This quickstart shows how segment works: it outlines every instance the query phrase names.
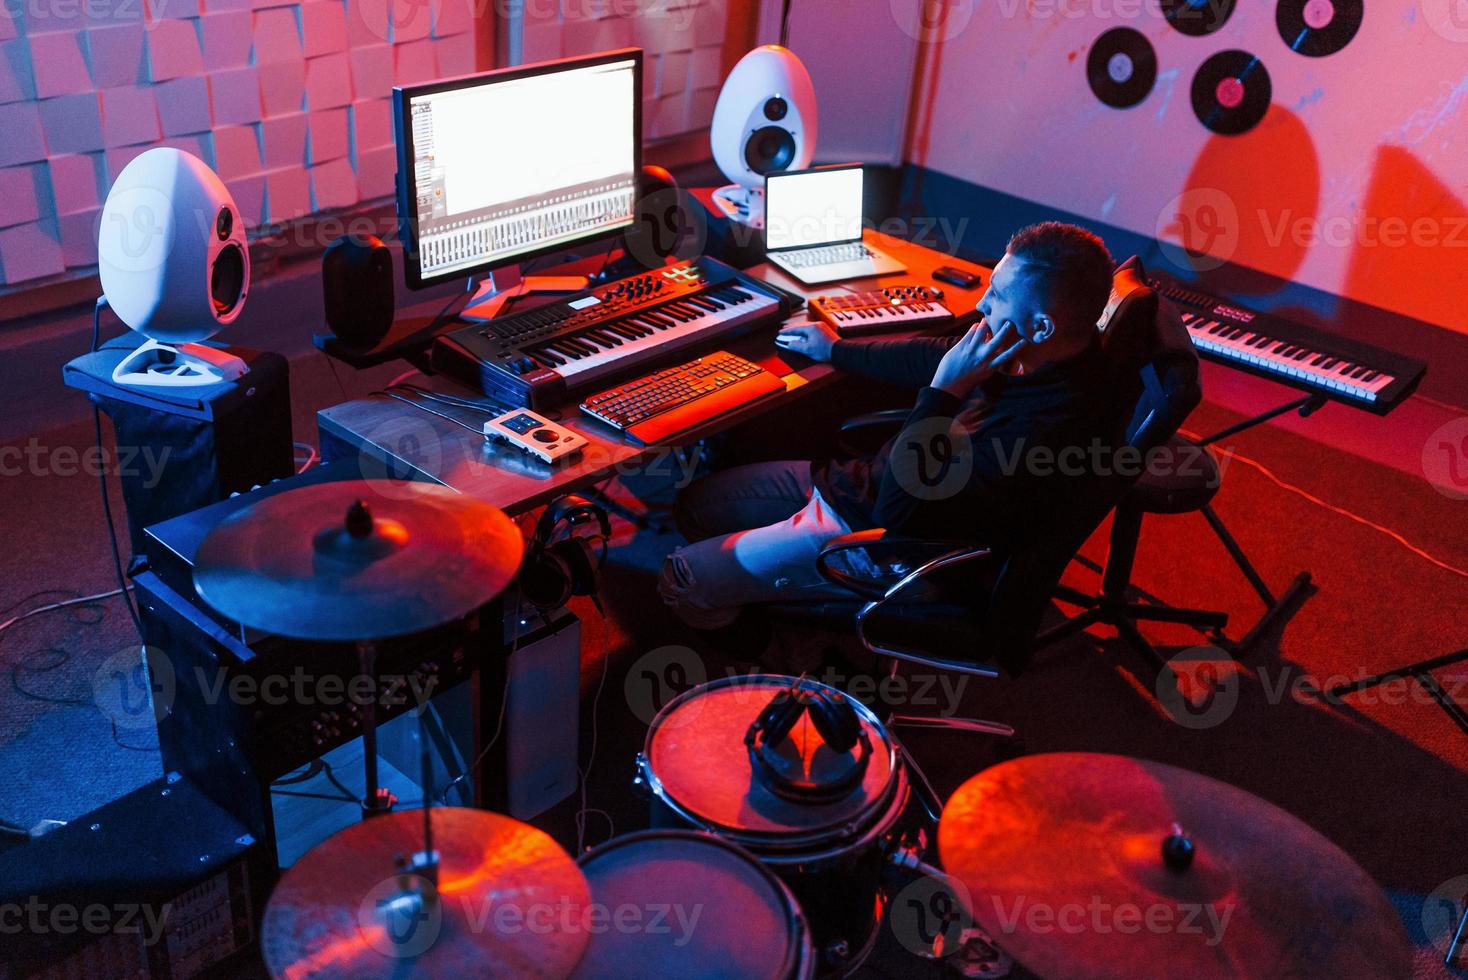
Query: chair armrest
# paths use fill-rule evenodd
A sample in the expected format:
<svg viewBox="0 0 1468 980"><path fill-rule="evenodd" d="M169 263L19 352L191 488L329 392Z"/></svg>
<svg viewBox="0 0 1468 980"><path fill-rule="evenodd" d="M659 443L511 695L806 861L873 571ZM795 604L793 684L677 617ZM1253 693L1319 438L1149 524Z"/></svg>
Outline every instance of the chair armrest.
<svg viewBox="0 0 1468 980"><path fill-rule="evenodd" d="M875 450L877 446L864 447L858 444L856 440L862 437L873 438L874 434L881 435L883 429L891 429L893 434L899 430L910 413L910 409L888 409L850 417L842 422L837 435L837 450L847 456L859 456Z"/></svg>
<svg viewBox="0 0 1468 980"><path fill-rule="evenodd" d="M912 578L913 570L923 570L924 575L940 566L931 567L935 561L965 555L965 560L989 553L987 548L976 548L972 543L911 537L876 528L841 535L826 542L816 559L817 569L825 579L867 599L884 600L898 584L910 585L922 577ZM842 567L841 560L858 551L866 553L860 568Z"/></svg>
<svg viewBox="0 0 1468 980"><path fill-rule="evenodd" d="M855 626L858 639L866 649L872 652L927 667L988 678L998 677L999 673L995 667L969 660L961 660L939 656L920 650L873 641L866 633L866 619L888 602L916 583L921 582L926 576L946 568L990 555L991 548L970 544L948 550L919 565L886 590L882 597L869 600L855 616Z"/></svg>

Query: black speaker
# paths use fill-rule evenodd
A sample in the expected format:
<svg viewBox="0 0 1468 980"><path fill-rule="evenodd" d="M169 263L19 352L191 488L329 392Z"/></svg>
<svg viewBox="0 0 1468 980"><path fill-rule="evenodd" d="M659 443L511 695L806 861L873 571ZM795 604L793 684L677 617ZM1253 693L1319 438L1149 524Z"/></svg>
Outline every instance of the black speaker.
<svg viewBox="0 0 1468 980"><path fill-rule="evenodd" d="M324 252L322 273L325 316L328 327L336 337L349 346L361 349L372 348L385 337L393 322L394 311L393 264L390 250L375 236L346 235L332 241Z"/></svg>

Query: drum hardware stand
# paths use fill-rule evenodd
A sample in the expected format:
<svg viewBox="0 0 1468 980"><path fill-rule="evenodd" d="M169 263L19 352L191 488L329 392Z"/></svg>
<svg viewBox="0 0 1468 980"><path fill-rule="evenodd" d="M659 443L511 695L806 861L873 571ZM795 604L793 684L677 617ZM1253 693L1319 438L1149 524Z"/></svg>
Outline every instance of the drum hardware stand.
<svg viewBox="0 0 1468 980"><path fill-rule="evenodd" d="M363 707L361 720L364 757L365 791L361 803L364 819L391 812L398 799L389 790L379 785L377 746L377 698L375 694L370 704ZM377 647L375 641L358 641L357 646L359 672L361 676L376 679Z"/></svg>
<svg viewBox="0 0 1468 980"><path fill-rule="evenodd" d="M420 710L419 719L420 758L423 801L423 848L409 857L397 855L398 891L379 905L380 916L415 923L422 921L439 900L439 877L441 856L434 846L431 815L433 795L432 767L429 750L429 735L424 711ZM415 936L415 930L387 929L394 942L403 942Z"/></svg>
<svg viewBox="0 0 1468 980"><path fill-rule="evenodd" d="M1333 704L1339 704L1344 696L1397 680L1410 677L1425 689L1461 730L1468 734L1468 713L1432 675L1432 671L1468 660L1468 647L1454 653L1432 658L1366 678L1341 684L1323 691L1322 696ZM1465 939L1464 928L1459 928L1459 940Z"/></svg>
<svg viewBox="0 0 1468 980"><path fill-rule="evenodd" d="M976 719L952 718L889 714L884 721L894 742L900 751L911 776L915 794L934 827L938 825L943 803L927 776L895 732L896 727L940 729L992 735L1015 747L1014 754L1019 754L1019 739L1015 729L1007 724ZM896 677L899 667L898 659L892 659L888 671L889 679Z"/></svg>
<svg viewBox="0 0 1468 980"><path fill-rule="evenodd" d="M936 940L945 938L948 923L959 920L959 916L949 914L944 917L945 928L939 930L931 951L914 951L920 958L943 963L951 971L970 980L1002 980L1010 975L1013 969L1013 960L992 937L969 916L959 935L954 949L950 950ZM948 882L954 880L941 869L920 859L927 846L926 837L920 830L917 841L905 836L889 857L889 862L893 866L939 882ZM952 901L959 903L956 895Z"/></svg>
<svg viewBox="0 0 1468 980"><path fill-rule="evenodd" d="M1209 502L1201 508L1201 512L1216 535L1265 606L1265 611L1236 643L1217 629L1214 637L1229 654L1235 657L1248 650L1271 625L1287 613L1293 614L1311 589L1311 573L1307 570L1301 571L1281 595L1274 594ZM1288 413L1295 412L1303 419L1323 407L1327 400L1324 394L1305 395L1220 430L1197 441L1197 446L1206 447Z"/></svg>

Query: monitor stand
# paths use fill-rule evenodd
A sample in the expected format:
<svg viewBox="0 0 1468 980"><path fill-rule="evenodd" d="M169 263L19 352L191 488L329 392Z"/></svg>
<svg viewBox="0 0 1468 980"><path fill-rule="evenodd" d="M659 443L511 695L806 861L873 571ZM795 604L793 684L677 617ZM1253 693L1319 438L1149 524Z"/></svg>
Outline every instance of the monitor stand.
<svg viewBox="0 0 1468 980"><path fill-rule="evenodd" d="M534 293L559 292L575 292L588 288L588 277L582 275L522 277L520 267L516 265L496 270L485 279L467 305L458 315L460 319L473 323L489 322L499 316L506 304L515 299Z"/></svg>

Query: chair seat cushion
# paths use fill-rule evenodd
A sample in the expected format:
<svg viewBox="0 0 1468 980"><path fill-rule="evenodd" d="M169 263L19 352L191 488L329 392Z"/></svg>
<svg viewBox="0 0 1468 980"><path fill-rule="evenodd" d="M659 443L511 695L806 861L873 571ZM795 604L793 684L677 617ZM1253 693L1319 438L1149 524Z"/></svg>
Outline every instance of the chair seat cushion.
<svg viewBox="0 0 1468 980"><path fill-rule="evenodd" d="M1174 435L1167 442L1153 450L1142 473L1128 492L1125 503L1146 513L1173 514L1195 511L1207 504L1217 492L1221 481L1221 472L1216 458L1210 449L1182 435Z"/></svg>

